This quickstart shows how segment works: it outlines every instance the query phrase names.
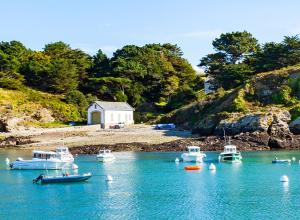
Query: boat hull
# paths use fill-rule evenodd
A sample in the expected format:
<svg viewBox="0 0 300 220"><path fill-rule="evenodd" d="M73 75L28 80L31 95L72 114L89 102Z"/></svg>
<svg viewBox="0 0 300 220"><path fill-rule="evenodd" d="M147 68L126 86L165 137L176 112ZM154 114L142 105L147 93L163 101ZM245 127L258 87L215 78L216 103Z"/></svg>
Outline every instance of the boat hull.
<svg viewBox="0 0 300 220"><path fill-rule="evenodd" d="M202 168L199 166L185 166L184 169L188 171L196 170L200 170Z"/></svg>
<svg viewBox="0 0 300 220"><path fill-rule="evenodd" d="M115 157L113 156L103 156L105 157L101 156L97 156L97 160L100 162L110 162L115 160Z"/></svg>
<svg viewBox="0 0 300 220"><path fill-rule="evenodd" d="M10 168L16 170L60 170L69 166L72 166L72 163L67 162L49 161L37 161L24 160L20 161L16 161L10 164Z"/></svg>
<svg viewBox="0 0 300 220"><path fill-rule="evenodd" d="M241 157L240 153L228 153L226 154L221 154L219 157L219 161L223 162L236 163L240 163L242 159L242 155Z"/></svg>
<svg viewBox="0 0 300 220"><path fill-rule="evenodd" d="M64 176L48 177L44 177L41 179L41 183L43 184L56 183L63 183L76 182L80 182L88 180L90 177L91 179L91 174L86 174L88 175L76 175Z"/></svg>
<svg viewBox="0 0 300 220"><path fill-rule="evenodd" d="M291 160L287 159L284 159L280 160L272 160L272 163L291 163Z"/></svg>
<svg viewBox="0 0 300 220"><path fill-rule="evenodd" d="M185 153L181 155L182 160L185 162L197 162L202 163L205 157L205 154L192 155L187 153Z"/></svg>

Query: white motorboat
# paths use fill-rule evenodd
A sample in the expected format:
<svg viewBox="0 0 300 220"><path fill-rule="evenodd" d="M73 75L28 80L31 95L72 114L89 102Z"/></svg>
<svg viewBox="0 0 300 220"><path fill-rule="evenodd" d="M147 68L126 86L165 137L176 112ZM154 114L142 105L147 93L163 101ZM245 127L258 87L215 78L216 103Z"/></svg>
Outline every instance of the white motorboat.
<svg viewBox="0 0 300 220"><path fill-rule="evenodd" d="M237 152L236 147L235 145L229 144L224 146L224 151L220 153L219 157L219 161L226 162L241 162L242 158L241 153L239 152Z"/></svg>
<svg viewBox="0 0 300 220"><path fill-rule="evenodd" d="M115 156L111 153L111 150L109 150L103 149L105 150L100 150L98 155L97 156L97 160L101 162L109 162L115 160Z"/></svg>
<svg viewBox="0 0 300 220"><path fill-rule="evenodd" d="M182 158L184 162L203 162L203 158L207 157L206 156L203 152L200 151L200 147L196 146L188 146L187 148L188 152L182 154L181 157Z"/></svg>
<svg viewBox="0 0 300 220"><path fill-rule="evenodd" d="M73 168L71 169L78 167L73 163L74 159L71 153L69 153L68 148L64 147L63 148L61 147L62 148L57 148L56 152L35 150L33 152L33 158L30 160L23 160L25 159L19 157L18 159L10 164L10 168L13 169L41 169L58 170L68 168Z"/></svg>
<svg viewBox="0 0 300 220"><path fill-rule="evenodd" d="M70 153L68 148L66 147L60 147L56 148L57 159L58 158L62 160L62 161L69 162L74 162L74 158L72 154Z"/></svg>

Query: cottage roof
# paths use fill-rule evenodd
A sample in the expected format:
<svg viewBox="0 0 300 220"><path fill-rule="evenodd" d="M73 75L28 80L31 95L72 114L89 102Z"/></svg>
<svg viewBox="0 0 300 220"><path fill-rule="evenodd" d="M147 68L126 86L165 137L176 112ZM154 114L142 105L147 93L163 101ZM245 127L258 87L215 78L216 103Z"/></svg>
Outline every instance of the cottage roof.
<svg viewBox="0 0 300 220"><path fill-rule="evenodd" d="M114 102L100 101L96 101L93 103L95 103L105 110L120 111L134 111L134 108L127 103L125 102Z"/></svg>

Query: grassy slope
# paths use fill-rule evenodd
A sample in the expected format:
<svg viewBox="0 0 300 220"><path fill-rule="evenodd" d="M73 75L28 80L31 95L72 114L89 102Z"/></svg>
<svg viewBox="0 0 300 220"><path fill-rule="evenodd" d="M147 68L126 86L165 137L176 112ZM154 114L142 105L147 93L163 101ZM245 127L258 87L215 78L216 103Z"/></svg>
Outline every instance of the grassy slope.
<svg viewBox="0 0 300 220"><path fill-rule="evenodd" d="M265 112L269 111L271 107L275 107L288 110L294 119L300 116L300 65L299 65L259 74L255 76L243 85L235 89L228 91L219 90L216 93L207 95L202 101L193 103L170 113L161 119L161 122L174 122L181 126L189 128L195 128L210 124L215 124L220 120L226 118L234 118L239 117L247 113L258 112Z"/></svg>
<svg viewBox="0 0 300 220"><path fill-rule="evenodd" d="M58 125L69 121L80 121L84 120L81 116L76 106L68 104L63 101L63 96L50 94L30 89L23 89L22 91L8 90L0 88L0 115L12 115L16 117L28 116L42 109L46 109L50 111L55 119L54 123L47 124L47 123L32 122L28 122L28 125L34 125L41 126L45 127Z"/></svg>

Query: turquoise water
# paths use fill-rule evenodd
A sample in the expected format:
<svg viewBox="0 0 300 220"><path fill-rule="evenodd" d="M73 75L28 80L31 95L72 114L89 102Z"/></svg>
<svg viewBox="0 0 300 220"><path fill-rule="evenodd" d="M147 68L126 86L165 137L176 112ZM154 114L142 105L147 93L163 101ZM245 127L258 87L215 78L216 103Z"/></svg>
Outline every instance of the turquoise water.
<svg viewBox="0 0 300 220"><path fill-rule="evenodd" d="M30 159L30 151L10 151L0 151L0 219L142 219L272 219L300 219L300 164L296 162L291 164L272 164L271 160L276 156L280 158L290 158L294 156L299 160L300 152L246 152L242 154L244 159L242 164L231 164L217 163L217 153L207 153L207 159L215 163L217 167L216 172L208 171L208 163L204 163L201 171L187 171L183 169L186 163L175 164L174 159L180 156L180 153L115 153L118 159L112 163L101 164L95 161L95 156L78 156L75 163L79 165L79 173L91 172L95 175L86 183L39 185L32 184L32 179L39 175L42 171L11 171L5 170L5 158L15 159L19 156ZM278 181L283 174L288 175L290 180L288 185ZM109 183L104 180L107 173L113 177L113 182Z"/></svg>

